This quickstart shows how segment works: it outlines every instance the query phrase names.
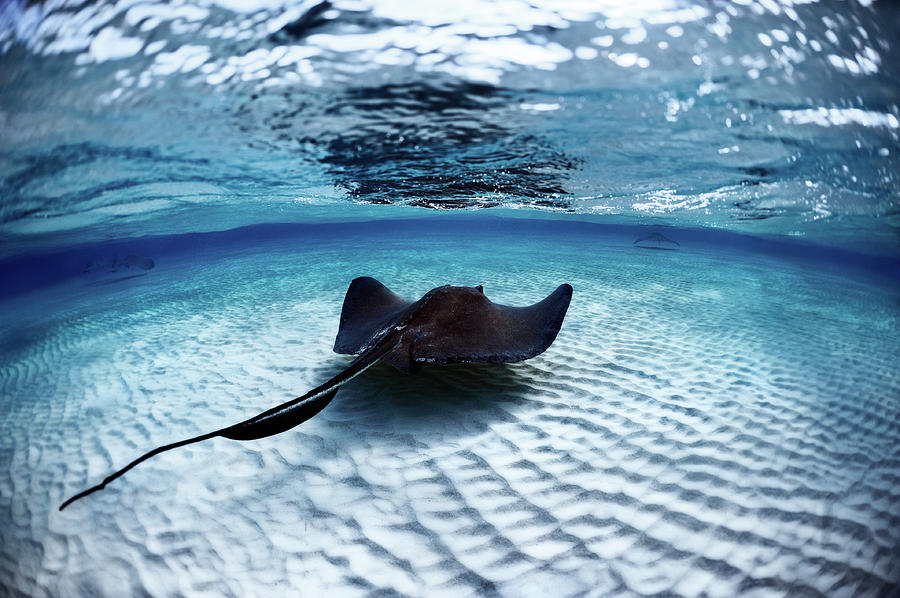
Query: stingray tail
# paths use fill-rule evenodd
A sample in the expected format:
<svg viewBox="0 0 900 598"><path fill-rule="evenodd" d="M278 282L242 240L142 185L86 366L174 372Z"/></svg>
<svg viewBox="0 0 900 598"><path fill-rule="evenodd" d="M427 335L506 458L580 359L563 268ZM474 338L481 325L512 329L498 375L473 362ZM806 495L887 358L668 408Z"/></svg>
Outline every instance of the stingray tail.
<svg viewBox="0 0 900 598"><path fill-rule="evenodd" d="M67 507L71 503L97 491L104 489L106 485L119 477L142 462L158 454L183 446L203 441L219 435L219 432L213 432L159 447L136 459L123 468L115 472L106 478L99 484L83 491L71 497L60 505L59 510L61 511Z"/></svg>
<svg viewBox="0 0 900 598"><path fill-rule="evenodd" d="M60 512L73 502L105 488L108 484L147 459L164 452L219 436L230 439L243 441L263 438L283 432L307 420L322 410L331 402L340 386L351 380L373 365L389 351L393 349L394 343L382 342L363 353L343 371L326 382L302 396L277 406L247 420L219 430L173 443L158 447L134 460L123 468L106 477L102 482L71 497L59 506Z"/></svg>

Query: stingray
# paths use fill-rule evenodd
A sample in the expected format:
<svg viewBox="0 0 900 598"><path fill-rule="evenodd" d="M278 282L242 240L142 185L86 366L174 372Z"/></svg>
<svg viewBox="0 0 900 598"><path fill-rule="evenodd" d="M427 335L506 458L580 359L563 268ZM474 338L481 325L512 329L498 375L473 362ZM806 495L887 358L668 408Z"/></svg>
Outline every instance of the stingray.
<svg viewBox="0 0 900 598"><path fill-rule="evenodd" d="M657 232L653 232L645 236L636 239L633 244L645 249L676 249L671 245L680 246L679 243ZM655 243L655 245L645 244L647 243Z"/></svg>
<svg viewBox="0 0 900 598"><path fill-rule="evenodd" d="M511 307L493 303L485 296L482 286L468 287L443 286L431 290L417 301L410 301L395 294L373 277L360 277L352 281L345 296L334 348L336 353L359 355L342 372L307 393L239 423L208 433L155 448L107 477L100 483L66 500L58 509L63 509L73 502L99 490L142 462L163 452L216 437L245 441L263 438L284 432L311 418L329 404L339 388L378 362L383 361L406 373L412 373L426 363L466 363L479 362L510 363L522 361L543 353L556 338L571 300L572 287L564 283L543 300L528 307Z"/></svg>

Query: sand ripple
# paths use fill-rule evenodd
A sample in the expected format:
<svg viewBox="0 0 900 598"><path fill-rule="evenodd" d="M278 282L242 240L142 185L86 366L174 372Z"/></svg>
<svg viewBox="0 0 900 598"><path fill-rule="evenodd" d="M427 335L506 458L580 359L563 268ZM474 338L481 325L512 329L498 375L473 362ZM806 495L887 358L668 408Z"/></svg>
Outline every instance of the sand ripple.
<svg viewBox="0 0 900 598"><path fill-rule="evenodd" d="M829 276L756 255L642 251L593 236L441 235L392 242L373 233L352 254L337 240L268 245L254 251L159 261L151 275L101 288L72 285L6 302L0 373L0 587L11 596L231 595L319 594L441 596L888 596L900 578L900 312L895 293L852 279ZM562 282L572 282L576 293L558 341L542 356L521 364L432 367L412 377L379 365L346 387L322 415L281 436L245 444L217 439L151 460L105 490L58 514L59 502L152 446L220 427L295 396L340 370L349 360L330 352L344 290L351 277L370 274L410 297L441 283L484 284L488 297L511 304L536 301Z"/></svg>

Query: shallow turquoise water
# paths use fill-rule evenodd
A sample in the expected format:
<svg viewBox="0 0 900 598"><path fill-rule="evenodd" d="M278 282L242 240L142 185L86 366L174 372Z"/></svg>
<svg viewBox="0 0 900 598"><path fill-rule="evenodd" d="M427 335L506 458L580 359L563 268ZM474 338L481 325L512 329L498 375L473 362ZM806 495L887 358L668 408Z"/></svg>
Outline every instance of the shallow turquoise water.
<svg viewBox="0 0 900 598"><path fill-rule="evenodd" d="M665 231L682 245L674 252L639 249L631 229L472 217L273 229L178 239L145 240L141 248L157 267L130 278L128 270L83 272L47 288L3 300L7 319L1 373L4 469L0 476L4 585L25 595L257 595L284 592L428 595L746 595L888 596L900 573L898 525L900 311L895 279L809 256L797 260L746 239L705 238L702 231ZM60 514L58 503L149 448L236 422L290 398L330 377L350 361L331 352L345 287L357 275L373 275L401 294L413 298L440 284L484 285L488 298L504 304L530 304L567 281L576 291L560 336L545 354L521 364L429 367L411 376L380 365L344 387L322 414L283 435L246 443L218 439L158 457Z"/></svg>
<svg viewBox="0 0 900 598"><path fill-rule="evenodd" d="M900 187L900 55L895 41L900 12L894 2L686 1L447 2L227 0L86 3L0 2L0 594L18 596L318 596L895 596L900 578L900 376ZM331 350L344 293L354 276L374 276L405 297L416 298L439 284L484 285L488 298L514 306L534 303L565 281L575 294L558 339L546 353L520 364L429 367L409 377L381 364L346 385L323 414L280 436L246 443L218 439L159 456L61 513L58 504L150 448L237 422L307 391L351 363ZM658 233L677 242L634 241Z"/></svg>

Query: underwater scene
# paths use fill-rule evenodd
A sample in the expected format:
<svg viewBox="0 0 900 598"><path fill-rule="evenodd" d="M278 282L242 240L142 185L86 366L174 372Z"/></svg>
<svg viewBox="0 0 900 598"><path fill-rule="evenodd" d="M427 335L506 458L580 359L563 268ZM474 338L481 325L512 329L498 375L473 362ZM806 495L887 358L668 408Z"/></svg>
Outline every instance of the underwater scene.
<svg viewBox="0 0 900 598"><path fill-rule="evenodd" d="M0 10L0 597L210 596L643 597L900 597L900 4L885 0L422 0L6 1Z"/></svg>

